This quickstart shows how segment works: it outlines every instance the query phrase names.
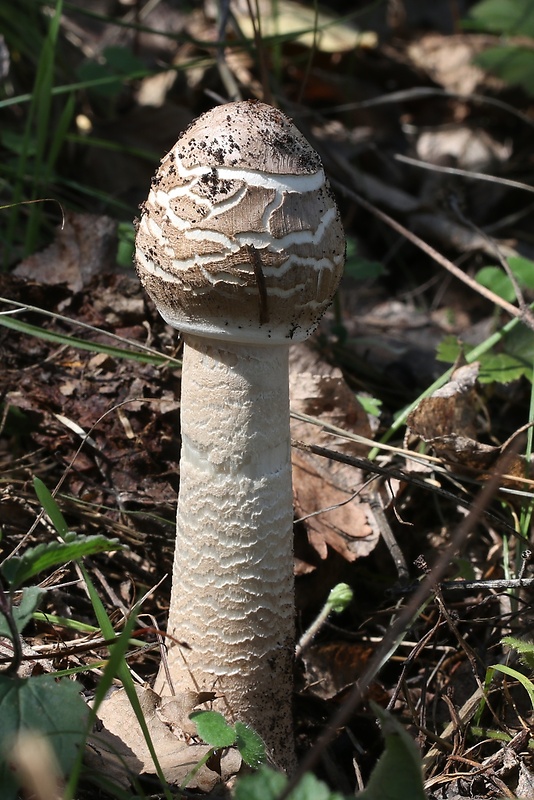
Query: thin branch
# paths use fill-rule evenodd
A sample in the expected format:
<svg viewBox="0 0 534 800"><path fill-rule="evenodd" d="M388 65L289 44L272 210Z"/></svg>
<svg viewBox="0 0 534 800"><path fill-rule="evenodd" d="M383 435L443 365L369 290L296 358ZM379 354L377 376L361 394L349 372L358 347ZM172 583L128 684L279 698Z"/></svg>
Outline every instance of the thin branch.
<svg viewBox="0 0 534 800"><path fill-rule="evenodd" d="M524 183L489 174L436 164L427 162L397 153L394 156L395 160L412 165L425 170L459 176L475 180L485 181L519 189L527 192L534 193L534 187Z"/></svg>

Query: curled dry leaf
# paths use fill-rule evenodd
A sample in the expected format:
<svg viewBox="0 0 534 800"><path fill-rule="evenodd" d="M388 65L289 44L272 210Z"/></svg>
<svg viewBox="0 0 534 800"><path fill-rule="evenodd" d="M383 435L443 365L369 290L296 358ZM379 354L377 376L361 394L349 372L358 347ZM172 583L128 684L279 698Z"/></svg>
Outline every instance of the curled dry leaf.
<svg viewBox="0 0 534 800"><path fill-rule="evenodd" d="M364 481L363 473L358 469L293 448L292 457L294 504L297 518L302 518L311 544L323 560L327 557L329 545L350 562L367 555L375 548L379 534L370 506L357 494ZM371 438L372 433L366 413L345 382L341 371L323 362L311 347L304 345L295 345L290 352L290 399L292 411L314 417L352 433ZM335 438L316 425L292 418L291 435L294 440L336 449L343 453L360 457L365 456L368 448L355 442Z"/></svg>
<svg viewBox="0 0 534 800"><path fill-rule="evenodd" d="M171 696L162 696L157 710L159 718L171 727L175 734L179 736L180 732L184 734L184 738L190 737L195 735L197 730L196 725L189 716L199 704L215 700L216 696L214 692L200 692L186 691L177 695Z"/></svg>
<svg viewBox="0 0 534 800"><path fill-rule="evenodd" d="M155 774L156 770L146 742L132 707L124 690L118 689L110 694L98 709L99 726L90 741L85 760L89 767L103 771L116 783L124 787L130 784L130 775ZM179 727L180 720L188 719L188 713L206 698L198 697L173 697L178 716L172 721L164 717L159 707L160 697L150 689L137 687L137 691L142 710L158 760L166 780L171 784L180 785L185 777L209 750L209 746L197 743ZM241 764L241 757L237 751L229 748L220 760L220 774L205 765L201 767L188 784L188 789L198 789L205 792L236 774ZM167 703L167 711L172 710Z"/></svg>
<svg viewBox="0 0 534 800"><path fill-rule="evenodd" d="M438 456L457 471L466 474L473 474L481 480L487 479L510 440L501 445L489 445L478 441L479 427L477 423L481 408L481 404L477 389L477 380L480 364L477 362L457 368L452 375L450 381L427 398L423 399L418 406L408 417L407 424L412 434L432 446ZM528 468L525 459L516 455L507 469L509 475L521 478L528 476ZM503 484L511 488L521 489L525 488L522 482L512 479L503 479Z"/></svg>

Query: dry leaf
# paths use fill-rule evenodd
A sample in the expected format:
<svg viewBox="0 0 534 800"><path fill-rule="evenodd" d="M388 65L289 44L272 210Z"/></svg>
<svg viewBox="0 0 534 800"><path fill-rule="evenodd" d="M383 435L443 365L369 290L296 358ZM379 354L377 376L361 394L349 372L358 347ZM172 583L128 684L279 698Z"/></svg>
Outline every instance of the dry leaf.
<svg viewBox="0 0 534 800"><path fill-rule="evenodd" d="M330 12L322 11L317 12L312 6L308 7L292 0L278 0L276 4L269 0L262 0L259 5L262 36L292 35L299 43L307 47L313 47L322 52L333 53L347 52L359 47L374 48L377 44L377 34L371 31L362 32ZM249 7L244 3L236 3L232 9L245 36L254 38L254 27L251 20Z"/></svg>
<svg viewBox="0 0 534 800"><path fill-rule="evenodd" d="M412 434L431 445L439 456L458 471L466 473L475 473L480 480L486 480L509 442L499 445L489 445L477 441L478 430L477 419L480 409L480 404L477 391L478 361L461 367L454 371L450 381L427 398L423 399L415 410L408 417L407 424ZM507 469L509 474L521 478L528 475L528 468L525 459L517 455ZM521 481L503 480L503 485L516 488L525 488Z"/></svg>
<svg viewBox="0 0 534 800"><path fill-rule="evenodd" d="M457 436L476 438L476 415L479 409L479 403L477 399L477 380L480 364L476 362L456 369L452 375L450 381L427 398L423 399L408 418L408 424L413 433L427 442L434 444L441 450L445 449L449 440L453 441Z"/></svg>
<svg viewBox="0 0 534 800"><path fill-rule="evenodd" d="M426 71L436 83L440 84L448 91L467 96L474 92L481 86L490 82L494 85L498 82L496 78L491 77L475 64L475 57L489 47L495 44L496 37L485 34L461 34L444 36L433 32L415 38L408 48L408 55L416 66Z"/></svg>
<svg viewBox="0 0 534 800"><path fill-rule="evenodd" d="M117 247L116 222L109 217L70 212L65 215L64 224L57 232L55 239L47 248L28 257L15 268L14 274L20 277L31 279L46 285L66 284L74 293L80 290L97 274L111 270L114 266Z"/></svg>
<svg viewBox="0 0 534 800"><path fill-rule="evenodd" d="M374 651L373 646L369 644L340 641L334 641L324 644L314 645L303 654L305 688L307 694L311 694L324 700L330 700L341 694L355 683L361 675ZM377 702L383 702L388 699L384 690L378 683L372 683L369 689L369 695Z"/></svg>
<svg viewBox="0 0 534 800"><path fill-rule="evenodd" d="M509 142L502 144L483 129L473 128L466 125L448 126L442 130L435 130L423 131L419 136L416 143L416 154L421 160L434 164L459 167L466 170L483 171L487 169L497 162L505 162L512 156L512 150Z"/></svg>
<svg viewBox="0 0 534 800"><path fill-rule="evenodd" d="M122 786L130 785L130 775L138 776L142 773L155 774L156 770L146 742L132 707L123 689L117 689L108 696L98 709L100 726L91 739L85 760L89 767L103 771L115 782ZM176 730L176 726L162 720L158 712L160 697L151 690L138 687L137 692L143 713L158 760L166 780L171 784L181 784L185 777L210 749L207 745L196 743ZM229 748L220 761L221 774L210 769L205 765L201 767L188 784L188 789L197 789L207 792L220 782L228 779L237 773L241 764L241 757L235 749ZM180 707L180 719L188 706L191 710L202 700L185 698L180 706L179 697L175 699Z"/></svg>
<svg viewBox="0 0 534 800"><path fill-rule="evenodd" d="M162 721L169 725L174 732L179 731L178 736L183 733L185 738L195 735L197 729L195 723L188 717L191 713L199 704L215 700L216 696L214 692L202 692L198 693L191 691L187 691L174 696L163 696L157 709L158 715Z"/></svg>
<svg viewBox="0 0 534 800"><path fill-rule="evenodd" d="M294 502L297 518L303 517L309 540L322 559L327 558L328 544L349 561L368 555L376 545L379 535L370 507L356 494L363 484L363 473L358 469L293 448L292 455ZM323 362L312 348L304 344L291 347L290 362L290 398L292 411L308 415L368 438L372 437L367 415L345 382L341 371ZM333 448L345 454L363 457L368 448L351 441L334 438L320 427L293 419L291 423L291 437L297 441Z"/></svg>

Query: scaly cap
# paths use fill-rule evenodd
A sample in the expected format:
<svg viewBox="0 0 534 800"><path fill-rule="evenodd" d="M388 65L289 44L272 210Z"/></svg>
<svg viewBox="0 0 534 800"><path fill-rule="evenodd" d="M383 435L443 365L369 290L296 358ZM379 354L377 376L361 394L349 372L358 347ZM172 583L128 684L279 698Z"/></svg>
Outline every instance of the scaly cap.
<svg viewBox="0 0 534 800"><path fill-rule="evenodd" d="M142 283L166 322L188 333L251 343L277 343L304 340L313 330L331 301L344 267L345 239L339 214L318 155L297 128L279 110L253 100L217 106L193 122L162 161L141 214L136 241L136 265Z"/></svg>

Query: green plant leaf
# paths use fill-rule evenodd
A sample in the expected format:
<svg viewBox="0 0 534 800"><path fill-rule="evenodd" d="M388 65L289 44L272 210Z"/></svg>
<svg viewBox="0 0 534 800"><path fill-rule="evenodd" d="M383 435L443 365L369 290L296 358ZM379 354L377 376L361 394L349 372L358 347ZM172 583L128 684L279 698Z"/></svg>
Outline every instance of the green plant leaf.
<svg viewBox="0 0 534 800"><path fill-rule="evenodd" d="M534 96L534 49L515 45L500 45L488 49L478 55L475 59L476 64L486 70L493 73L507 83L522 87L529 95Z"/></svg>
<svg viewBox="0 0 534 800"><path fill-rule="evenodd" d="M47 738L54 752L59 765L64 774L68 773L77 756L78 749L83 745L88 708L81 697L79 684L69 680L57 681L53 675L45 675L24 679L11 679L0 675L0 785L2 789L2 800L15 800L17 793L16 788L17 784L8 763L9 751L17 734L30 730L40 733Z"/></svg>
<svg viewBox="0 0 534 800"><path fill-rule="evenodd" d="M336 792L332 792L326 784L318 779L312 773L306 773L290 795L290 800L343 800L343 796Z"/></svg>
<svg viewBox="0 0 534 800"><path fill-rule="evenodd" d="M128 222L119 222L117 230L118 238L117 261L118 265L125 267L130 267L133 263L135 244L135 229L132 223Z"/></svg>
<svg viewBox="0 0 534 800"><path fill-rule="evenodd" d="M13 606L12 615L14 621L18 632L21 633L25 627L32 618L33 614L38 606L46 591L35 586L31 586L23 590L21 601L18 606ZM4 616L0 611L0 638L4 637L12 640L10 629Z"/></svg>
<svg viewBox="0 0 534 800"><path fill-rule="evenodd" d="M239 779L236 785L234 796L234 800L275 800L283 790L287 782L286 776L266 766L261 766L258 771L253 774L245 776Z"/></svg>
<svg viewBox="0 0 534 800"><path fill-rule="evenodd" d="M140 363L149 363L157 365L165 362L165 357L145 353L109 345L99 342L93 342L62 333L57 333L35 325L30 324L6 314L0 314L0 326L47 341L95 353L103 353L112 357L130 359L134 360Z"/></svg>
<svg viewBox="0 0 534 800"><path fill-rule="evenodd" d="M245 776L238 781L235 792L234 800L276 800L288 782L286 776L266 766L262 766L259 770L252 775ZM298 786L289 793L288 800L343 800L343 796L336 792L332 792L326 784L319 780L312 773L306 773L299 782Z"/></svg>
<svg viewBox="0 0 534 800"><path fill-rule="evenodd" d="M497 352L491 351L480 359L481 367L478 380L482 383L497 382L505 384L524 376L531 381L534 357L534 332L522 325L515 328L504 337Z"/></svg>
<svg viewBox="0 0 534 800"><path fill-rule="evenodd" d="M380 399L364 394L357 394L356 396L358 401L361 405L366 413L374 417L380 417L382 410L382 402Z"/></svg>
<svg viewBox="0 0 534 800"><path fill-rule="evenodd" d="M511 303L515 301L516 297L516 293L513 285L509 277L501 268L494 266L487 266L478 271L475 277L477 282L489 289L495 294Z"/></svg>
<svg viewBox="0 0 534 800"><path fill-rule="evenodd" d="M436 350L436 356L437 360L447 363L455 363L461 355L465 352L466 348L463 342L461 342L455 335L447 335L438 343Z"/></svg>
<svg viewBox="0 0 534 800"><path fill-rule="evenodd" d="M499 267L493 266L487 266L478 271L475 277L477 281L501 297L513 303L516 299L516 293L512 282L504 270ZM520 257L510 257L508 261L508 265L521 289L534 290L534 262L528 259Z"/></svg>
<svg viewBox="0 0 534 800"><path fill-rule="evenodd" d="M475 28L499 34L520 34L534 37L534 7L531 0L483 0L470 9L468 20L463 20L464 27Z"/></svg>
<svg viewBox="0 0 534 800"><path fill-rule="evenodd" d="M63 538L69 533L69 528L59 508L55 499L41 479L34 477L34 489L39 500L58 534Z"/></svg>
<svg viewBox="0 0 534 800"><path fill-rule="evenodd" d="M422 776L422 767L419 752L413 740L396 719L374 703L371 703L374 712L380 721L385 741L385 749L372 772L366 788L355 796L359 800L422 800L426 800Z"/></svg>
<svg viewBox="0 0 534 800"><path fill-rule="evenodd" d="M254 768L256 768L266 761L266 751L264 742L256 732L243 723L237 721L234 726L236 737L235 743L245 763Z"/></svg>
<svg viewBox="0 0 534 800"><path fill-rule="evenodd" d="M82 633L100 633L100 628L99 627L82 622L76 619L60 616L46 612L47 613L35 611L33 615L35 620L59 626ZM139 641L139 647L146 643Z"/></svg>
<svg viewBox="0 0 534 800"><path fill-rule="evenodd" d="M126 77L131 74L136 74L144 69L145 65L143 61L135 56L130 47L113 45L104 48L103 53L104 58L108 66L116 73Z"/></svg>
<svg viewBox="0 0 534 800"><path fill-rule="evenodd" d="M92 87L94 93L106 98L113 98L121 91L121 81L119 76L105 64L99 63L89 60L80 64L76 70L76 74L79 81Z"/></svg>
<svg viewBox="0 0 534 800"><path fill-rule="evenodd" d="M502 638L501 643L514 649L519 655L524 664L531 669L534 670L534 642L523 640L512 636L508 636Z"/></svg>
<svg viewBox="0 0 534 800"><path fill-rule="evenodd" d="M534 333L525 326L514 326L499 342L497 351L494 349L479 355L478 360L480 364L478 379L480 383L496 383L506 384L523 377L532 380L534 352ZM450 363L455 363L461 355L467 356L473 351L473 347L461 342L454 336L446 336L437 347L436 356L438 360Z"/></svg>
<svg viewBox="0 0 534 800"><path fill-rule="evenodd" d="M508 260L508 264L516 278L523 287L530 289L534 289L534 261L518 256L511 256Z"/></svg>
<svg viewBox="0 0 534 800"><path fill-rule="evenodd" d="M121 91L124 79L137 75L146 68L142 61L133 54L130 48L119 46L108 46L102 52L103 61L88 60L79 65L76 76L83 82L93 85L92 91L104 97L113 98ZM115 78L115 80L100 83L101 79Z"/></svg>
<svg viewBox="0 0 534 800"><path fill-rule="evenodd" d="M518 681L525 689L529 697L531 704L534 710L534 685L528 677L516 670L506 665L497 664L487 669L485 685L488 686L492 678L495 671L497 671L507 675Z"/></svg>
<svg viewBox="0 0 534 800"><path fill-rule="evenodd" d="M9 557L1 567L1 572L12 590L44 570L92 555L103 552L114 550L124 549L123 545L116 539L109 539L103 535L81 536L74 534L68 534L63 542L55 541L41 544L26 550L22 556Z"/></svg>
<svg viewBox="0 0 534 800"><path fill-rule="evenodd" d="M227 723L223 715L215 711L195 711L188 716L196 724L199 736L209 745L216 748L232 746L236 741L236 731L233 726Z"/></svg>
<svg viewBox="0 0 534 800"><path fill-rule="evenodd" d="M478 379L480 383L496 383L506 384L523 377L531 378L532 366L524 363L524 361L509 353L498 353L496 354L489 354L481 360L481 367Z"/></svg>
<svg viewBox="0 0 534 800"><path fill-rule="evenodd" d="M359 250L358 245L355 239L349 237L347 241L346 261L344 271L345 275L359 281L370 280L378 278L387 273L385 266L379 262L367 259L359 255Z"/></svg>

